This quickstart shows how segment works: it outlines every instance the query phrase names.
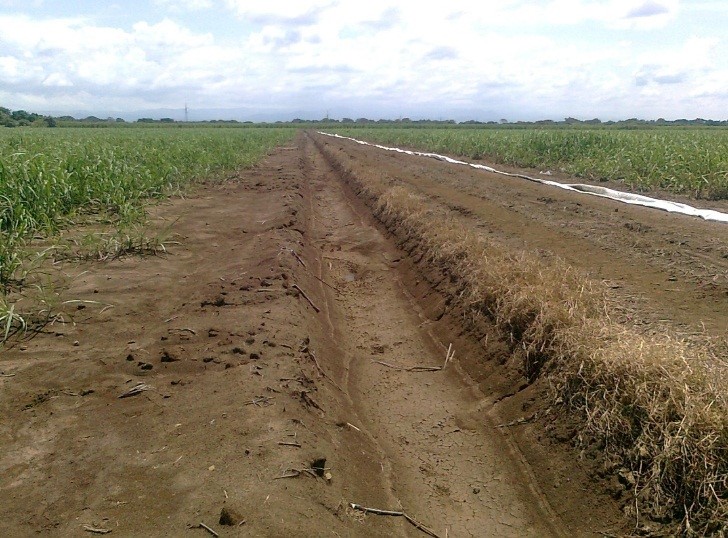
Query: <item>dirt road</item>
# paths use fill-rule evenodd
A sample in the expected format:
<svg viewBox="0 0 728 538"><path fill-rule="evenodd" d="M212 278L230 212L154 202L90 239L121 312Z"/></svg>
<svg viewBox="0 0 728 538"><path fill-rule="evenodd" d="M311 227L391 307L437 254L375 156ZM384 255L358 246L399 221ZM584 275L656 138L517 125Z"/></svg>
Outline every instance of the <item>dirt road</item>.
<svg viewBox="0 0 728 538"><path fill-rule="evenodd" d="M387 173L450 207L457 216L519 248L540 249L544 256L561 256L596 277L609 280L631 298L634 313L651 322L663 319L689 333L703 321L710 334L718 333L728 317L726 279L728 231L706 223L540 189L423 159L381 153L343 141L314 138L302 134L292 147L279 149L256 168L223 185L205 185L184 200L175 200L153 209L157 227L172 229L167 255L62 267L72 277L65 298L74 309L41 333L1 351L0 397L0 535L87 535L86 526L124 536L207 536L201 522L223 536L426 536L412 521L441 536L598 536L600 531L618 532L625 524L618 508L621 485L594 484L578 454L534 425L510 428L528 407L471 375L482 349L443 312L442 298L423 289L426 282L334 170L341 167L362 175ZM363 513L349 504L406 512L412 519ZM411 367L441 367L452 342L456 357L441 371L413 371ZM145 391L119 398L141 382Z"/></svg>

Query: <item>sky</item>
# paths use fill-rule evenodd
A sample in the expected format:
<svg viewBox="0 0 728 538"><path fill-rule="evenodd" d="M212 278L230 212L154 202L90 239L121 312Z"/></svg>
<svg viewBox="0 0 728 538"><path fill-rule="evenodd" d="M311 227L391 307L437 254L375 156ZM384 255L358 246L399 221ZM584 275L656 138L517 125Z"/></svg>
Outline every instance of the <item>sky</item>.
<svg viewBox="0 0 728 538"><path fill-rule="evenodd" d="M48 114L135 118L143 114L183 119L186 103L189 119L231 119L261 121L332 118L496 120L583 119L728 119L728 3L724 0L449 0L445 1L407 0L128 0L121 2L94 0L0 0L0 106Z"/></svg>

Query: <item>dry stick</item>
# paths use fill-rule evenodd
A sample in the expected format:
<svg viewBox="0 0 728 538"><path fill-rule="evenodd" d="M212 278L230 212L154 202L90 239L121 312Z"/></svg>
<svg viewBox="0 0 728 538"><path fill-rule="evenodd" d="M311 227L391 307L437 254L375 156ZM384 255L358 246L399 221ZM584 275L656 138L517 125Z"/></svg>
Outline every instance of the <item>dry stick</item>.
<svg viewBox="0 0 728 538"><path fill-rule="evenodd" d="M108 529L97 528L87 525L83 525L83 530L84 530L91 533L98 534L107 534L112 532L112 530Z"/></svg>
<svg viewBox="0 0 728 538"><path fill-rule="evenodd" d="M359 428L348 422L347 421L346 425L355 430L359 432L361 432L361 430Z"/></svg>
<svg viewBox="0 0 728 538"><path fill-rule="evenodd" d="M338 293L341 292L336 287L326 282L321 278L314 274L309 271L307 271L309 274L325 285L329 287ZM301 264L304 268L308 268L305 263L298 255L294 249L288 249L292 254Z"/></svg>
<svg viewBox="0 0 728 538"><path fill-rule="evenodd" d="M295 469L291 468L284 470L282 475L274 478L274 480L281 479L292 478L296 478L304 473L308 474L314 478L318 477L313 469L308 468L300 469Z"/></svg>
<svg viewBox="0 0 728 538"><path fill-rule="evenodd" d="M204 529L209 532L209 533L215 537L219 537L219 534L211 528L202 522L200 522L199 525L199 527Z"/></svg>
<svg viewBox="0 0 728 538"><path fill-rule="evenodd" d="M308 352L309 356L313 359L316 366L318 370L322 376L326 377L325 373L321 367L314 352L310 350L308 350Z"/></svg>
<svg viewBox="0 0 728 538"><path fill-rule="evenodd" d="M365 507L361 505L354 503L350 503L351 508L357 510L361 511L365 513L370 513L378 515L391 516L403 516L405 512L398 511L394 511L378 509Z"/></svg>
<svg viewBox="0 0 728 538"><path fill-rule="evenodd" d="M451 342L448 347L448 349L446 353L445 364L444 362L443 368L452 360L454 356L454 352L453 347Z"/></svg>
<svg viewBox="0 0 728 538"><path fill-rule="evenodd" d="M410 523L424 533L434 538L439 538L439 536L432 530L405 513L403 513L403 517L405 517L409 523Z"/></svg>
<svg viewBox="0 0 728 538"><path fill-rule="evenodd" d="M286 446L290 446L300 448L302 447L302 445L296 442L288 442L280 441L282 442L278 442L278 445Z"/></svg>
<svg viewBox="0 0 728 538"><path fill-rule="evenodd" d="M314 352L308 349L308 354L312 357L318 370L322 376L332 383L339 391L344 392L344 391L332 378L327 375L320 365Z"/></svg>
<svg viewBox="0 0 728 538"><path fill-rule="evenodd" d="M118 396L118 398L124 398L134 396L139 394L144 391L151 390L152 388L151 386L143 383L139 383Z"/></svg>
<svg viewBox="0 0 728 538"><path fill-rule="evenodd" d="M355 503L350 503L351 508L366 513L371 513L376 515L404 517L408 522L424 533L434 538L440 538L439 535L410 516L402 511L397 511L383 510L365 507Z"/></svg>
<svg viewBox="0 0 728 538"><path fill-rule="evenodd" d="M401 371L416 372L432 372L439 371L443 369L443 367L418 366L406 367L395 365L383 361L376 360L372 361L377 363L390 368Z"/></svg>
<svg viewBox="0 0 728 538"><path fill-rule="evenodd" d="M307 267L305 263L298 255L293 249L289 249L292 254L301 264L305 269Z"/></svg>
<svg viewBox="0 0 728 538"><path fill-rule="evenodd" d="M434 372L441 371L443 367L438 367L418 366L415 366L411 367L405 368L406 371L411 372Z"/></svg>
<svg viewBox="0 0 728 538"><path fill-rule="evenodd" d="M245 402L245 405L254 405L258 407L261 407L260 403L261 404L269 404L273 397L264 396L260 396L255 398L250 401Z"/></svg>
<svg viewBox="0 0 728 538"><path fill-rule="evenodd" d="M14 373L8 374L0 373L0 377L4 377L7 378L16 376L16 374Z"/></svg>
<svg viewBox="0 0 728 538"><path fill-rule="evenodd" d="M398 365L394 365L380 360L374 360L372 361L382 365L399 371L416 372L434 372L443 370L453 358L455 353L452 348L452 344L450 344L447 351L445 361L443 365L438 367L417 365L416 366L406 367Z"/></svg>
<svg viewBox="0 0 728 538"><path fill-rule="evenodd" d="M379 360L373 360L373 362L377 363L390 368L397 370L405 370L405 368L397 365L393 365Z"/></svg>
<svg viewBox="0 0 728 538"><path fill-rule="evenodd" d="M341 293L339 289L336 287L328 283L321 278L314 274L309 272L309 274L315 278L323 284L327 286L338 293Z"/></svg>
<svg viewBox="0 0 728 538"><path fill-rule="evenodd" d="M318 314L320 310L313 302L308 296L297 284L293 284L292 287L298 290L309 303Z"/></svg>
<svg viewBox="0 0 728 538"><path fill-rule="evenodd" d="M272 478L275 480L289 478L295 478L301 475L301 471L295 469L291 469L284 472L285 473L280 476Z"/></svg>

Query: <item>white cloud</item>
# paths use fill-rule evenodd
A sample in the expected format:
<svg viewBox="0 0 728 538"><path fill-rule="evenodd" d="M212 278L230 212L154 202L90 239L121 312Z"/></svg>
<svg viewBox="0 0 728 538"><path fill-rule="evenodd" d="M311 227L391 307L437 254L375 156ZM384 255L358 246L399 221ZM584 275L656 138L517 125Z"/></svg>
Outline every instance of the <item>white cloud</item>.
<svg viewBox="0 0 728 538"><path fill-rule="evenodd" d="M609 28L622 29L652 29L662 27L674 19L678 11L679 0L549 0L541 2L533 2L525 0L498 2L495 6L488 3L479 3L477 8L468 11L468 15L474 15L484 23L492 25L505 25L517 28L530 27L542 27L546 25L571 26L589 22L599 23ZM449 5L458 6L458 1Z"/></svg>
<svg viewBox="0 0 728 538"><path fill-rule="evenodd" d="M645 53L638 57L638 69L635 75L635 79L638 86L646 87L645 91L654 93L654 85L690 84L694 89L702 84L708 74L715 70L714 52L719 43L719 39L713 38L692 37L678 47L670 47L664 50Z"/></svg>
<svg viewBox="0 0 728 538"><path fill-rule="evenodd" d="M21 63L17 58L10 56L4 56L0 58L0 71L5 75L3 76L11 78L15 78L21 73L19 68Z"/></svg>
<svg viewBox="0 0 728 538"><path fill-rule="evenodd" d="M179 107L181 103L218 108L241 106L316 110L360 106L388 115L392 110L410 115L454 109L514 109L523 116L585 115L594 118L612 109L612 116L639 116L672 91L670 100L712 94L716 103L726 103L725 91L720 98L720 84L725 82L725 43L711 36L671 38L655 46L649 40L665 35L648 30L673 23L684 10L676 0L503 0L497 3L458 0L426 6L412 0L371 0L364 2L321 0L251 2L247 0L220 0L229 12L210 10L159 20L148 17L127 20L125 25L100 24L90 17L48 18L13 15L1 16L0 96L13 95L24 103L46 102L48 109L63 103L109 107ZM213 7L212 0L176 1L174 14ZM227 32L216 33L208 21L225 18ZM158 6L171 5L171 0L156 0ZM619 102L631 107L621 112ZM600 31L601 41L590 36Z"/></svg>
<svg viewBox="0 0 728 538"><path fill-rule="evenodd" d="M190 11L198 11L212 8L215 5L213 0L154 0L154 3L158 5L174 11L181 11L185 10Z"/></svg>
<svg viewBox="0 0 728 538"><path fill-rule="evenodd" d="M225 0L225 5L243 19L262 24L291 23L301 25L309 25L316 24L322 14L337 4L332 0L303 0L292 2L288 0L267 0L263 2L252 2L248 0Z"/></svg>
<svg viewBox="0 0 728 538"><path fill-rule="evenodd" d="M74 84L62 73L56 72L50 74L43 80L42 85L48 87L70 87Z"/></svg>
<svg viewBox="0 0 728 538"><path fill-rule="evenodd" d="M39 7L43 5L44 0L0 0L0 7L7 9L15 9L26 8L30 6Z"/></svg>
<svg viewBox="0 0 728 538"><path fill-rule="evenodd" d="M130 31L94 25L83 19L34 20L24 16L0 16L0 24L12 29L0 36L0 44L4 49L16 53L1 59L7 76L0 79L0 85L17 85L22 81L24 93L43 93L44 88L76 88L80 100L81 92L88 91L102 101L135 94L141 97L148 96L153 103L161 89L186 88L205 83L206 79L225 73L227 62L236 62L243 56L240 50L216 47L211 34L196 34L167 19L153 25L143 21L134 24Z"/></svg>

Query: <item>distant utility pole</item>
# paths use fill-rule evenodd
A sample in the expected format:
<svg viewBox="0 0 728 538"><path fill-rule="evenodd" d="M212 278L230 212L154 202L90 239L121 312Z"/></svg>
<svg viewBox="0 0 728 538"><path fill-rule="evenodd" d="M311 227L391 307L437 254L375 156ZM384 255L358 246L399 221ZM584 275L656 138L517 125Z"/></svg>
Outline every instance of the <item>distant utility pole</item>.
<svg viewBox="0 0 728 538"><path fill-rule="evenodd" d="M185 116L184 121L187 122L188 122L188 107L186 101L185 103L184 112Z"/></svg>

